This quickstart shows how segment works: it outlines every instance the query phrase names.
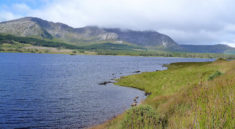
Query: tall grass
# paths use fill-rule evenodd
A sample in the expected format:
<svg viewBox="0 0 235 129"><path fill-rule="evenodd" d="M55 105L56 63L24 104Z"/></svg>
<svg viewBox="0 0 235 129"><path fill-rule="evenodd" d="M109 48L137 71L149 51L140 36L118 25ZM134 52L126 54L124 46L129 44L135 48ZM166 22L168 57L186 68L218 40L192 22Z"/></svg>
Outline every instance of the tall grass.
<svg viewBox="0 0 235 129"><path fill-rule="evenodd" d="M214 62L200 63L175 63L168 66L168 70L155 72L150 72L124 77L118 80L118 85L133 87L141 89L147 92L151 92L152 93L143 103L151 106L150 111L146 111L147 116L157 116L152 119L146 119L147 121L151 121L150 127L141 121L143 118L140 112L146 112L141 106L133 108L123 114L124 117L115 120L115 124L107 124L101 128L131 128L135 129L144 128L150 129L155 128L178 129L235 129L235 61L229 61L219 60Z"/></svg>

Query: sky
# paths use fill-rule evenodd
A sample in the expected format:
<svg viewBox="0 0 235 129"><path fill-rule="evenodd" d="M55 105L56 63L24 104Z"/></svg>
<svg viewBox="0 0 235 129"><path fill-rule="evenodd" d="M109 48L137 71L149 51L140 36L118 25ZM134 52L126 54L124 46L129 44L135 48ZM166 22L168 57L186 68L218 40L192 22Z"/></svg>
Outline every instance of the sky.
<svg viewBox="0 0 235 129"><path fill-rule="evenodd" d="M172 37L177 43L182 44L208 45L215 44L226 44L235 47L235 0L0 0L0 21L5 21L28 16L36 17L55 22L59 22L67 24L73 27L81 27L93 25L101 27L106 27L127 29L140 30L154 30Z"/></svg>

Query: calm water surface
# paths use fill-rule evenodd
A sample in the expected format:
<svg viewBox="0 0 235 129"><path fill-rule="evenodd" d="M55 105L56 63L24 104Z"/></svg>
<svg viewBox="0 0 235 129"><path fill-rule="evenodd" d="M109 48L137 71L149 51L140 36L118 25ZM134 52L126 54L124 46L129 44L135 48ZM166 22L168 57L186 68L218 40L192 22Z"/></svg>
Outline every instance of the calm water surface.
<svg viewBox="0 0 235 129"><path fill-rule="evenodd" d="M33 54L5 53L0 53L0 128L82 128L103 122L107 120L129 108L135 96L140 96L140 99L145 99L144 92L135 89L117 86L110 84L104 86L98 84L104 81L109 81L114 78L117 78L121 76L133 74L134 71L148 71L163 70L162 65L174 62L185 62L212 61L209 59L173 58L151 57L108 56L95 56L81 55L73 56L67 55Z"/></svg>

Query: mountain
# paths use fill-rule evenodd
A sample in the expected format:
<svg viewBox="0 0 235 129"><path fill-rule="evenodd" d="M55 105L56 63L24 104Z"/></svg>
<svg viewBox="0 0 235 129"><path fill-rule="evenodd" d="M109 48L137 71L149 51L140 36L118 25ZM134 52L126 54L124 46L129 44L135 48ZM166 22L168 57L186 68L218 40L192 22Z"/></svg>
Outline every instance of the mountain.
<svg viewBox="0 0 235 129"><path fill-rule="evenodd" d="M109 41L116 41L121 43L125 42L146 47L162 47L164 48L172 46L177 46L174 40L168 36L154 31L143 31L123 30L119 29L101 28L94 26L90 26L79 28L74 28L64 24L51 22L37 18L31 17L28 17L15 20L0 23L0 33L11 34L11 35L27 37L34 37L46 39L58 39L67 42L77 43L82 42L86 42Z"/></svg>
<svg viewBox="0 0 235 129"><path fill-rule="evenodd" d="M125 41L130 43L134 43L141 46L161 46L166 47L175 46L177 45L175 41L168 36L166 35L164 35L154 31L134 31L130 30L112 29L105 29L105 31L117 34L118 36L118 40L120 40Z"/></svg>
<svg viewBox="0 0 235 129"><path fill-rule="evenodd" d="M214 45L180 45L180 46L183 50L185 52L201 53L231 53L231 55L234 50L235 52L235 48L233 48L227 45L221 44L218 44Z"/></svg>
<svg viewBox="0 0 235 129"><path fill-rule="evenodd" d="M132 50L141 49L145 50L150 49L155 51L162 50L160 51L180 52L203 53L218 53L235 54L235 48L232 48L226 45L180 45L175 42L172 38L166 35L159 33L155 31L143 31L125 30L117 28L102 28L95 26L89 26L78 28L74 28L62 23L56 23L48 21L33 17L27 17L19 19L3 22L0 23L0 34L3 35L9 34L12 40L23 41L25 42L26 40L31 42L31 44L35 44L33 40L39 39L41 43L43 41L41 40L59 41L60 43L53 46L59 46L63 43L76 46L87 45L89 49L96 49L101 48L109 50L114 50L116 47L118 51L122 49L122 51L125 47L129 48L131 44ZM1 38L3 42L6 41L6 36ZM37 40L36 46L39 42L39 40ZM109 43L107 44L99 44L101 43ZM11 37L15 35L17 37ZM32 38L28 40L26 38ZM114 45L118 43L120 45ZM24 37L23 39L19 37ZM46 43L50 42L44 41ZM47 45L52 46L54 45ZM62 45L63 46L67 45Z"/></svg>

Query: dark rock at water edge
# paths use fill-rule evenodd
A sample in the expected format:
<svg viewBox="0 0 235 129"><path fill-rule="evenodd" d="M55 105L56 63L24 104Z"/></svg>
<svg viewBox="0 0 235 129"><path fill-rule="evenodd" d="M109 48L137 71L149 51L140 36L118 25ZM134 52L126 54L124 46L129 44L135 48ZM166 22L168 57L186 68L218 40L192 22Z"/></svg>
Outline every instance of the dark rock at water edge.
<svg viewBox="0 0 235 129"><path fill-rule="evenodd" d="M111 81L105 81L98 84L101 85L106 85L110 83L114 83Z"/></svg>
<svg viewBox="0 0 235 129"><path fill-rule="evenodd" d="M152 94L151 92L145 92L145 96L148 96Z"/></svg>

